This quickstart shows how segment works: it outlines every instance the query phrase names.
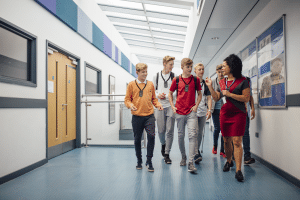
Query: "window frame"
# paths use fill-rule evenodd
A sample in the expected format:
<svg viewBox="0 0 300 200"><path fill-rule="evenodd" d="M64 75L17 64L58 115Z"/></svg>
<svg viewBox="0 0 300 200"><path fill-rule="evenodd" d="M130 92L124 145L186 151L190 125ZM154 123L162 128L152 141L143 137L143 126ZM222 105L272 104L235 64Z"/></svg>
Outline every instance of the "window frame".
<svg viewBox="0 0 300 200"><path fill-rule="evenodd" d="M84 77L85 83L85 94L90 94L92 93L87 93L86 82L86 69L88 66L88 68L97 72L97 93L95 94L102 94L102 72L101 70L86 62L85 63L85 79Z"/></svg>
<svg viewBox="0 0 300 200"><path fill-rule="evenodd" d="M16 78L3 76L0 75L0 82L8 83L13 84L32 87L37 87L36 60L37 54L36 50L37 42L37 36L34 35L11 23L4 19L0 17L0 27L17 35L27 40L27 80L24 80Z"/></svg>

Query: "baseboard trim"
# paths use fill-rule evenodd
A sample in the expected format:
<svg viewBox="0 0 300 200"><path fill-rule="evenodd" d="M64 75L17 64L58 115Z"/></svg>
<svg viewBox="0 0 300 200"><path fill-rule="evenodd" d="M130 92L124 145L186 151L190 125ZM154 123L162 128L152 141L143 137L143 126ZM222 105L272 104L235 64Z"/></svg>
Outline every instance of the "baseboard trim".
<svg viewBox="0 0 300 200"><path fill-rule="evenodd" d="M262 164L264 165L271 170L284 178L296 186L300 188L300 180L286 172L272 164L258 156L252 153L251 152L252 157L253 157L257 160Z"/></svg>
<svg viewBox="0 0 300 200"><path fill-rule="evenodd" d="M0 185L5 183L16 178L29 172L41 166L42 166L48 162L48 160L46 159L44 159L31 165L17 171L0 178Z"/></svg>
<svg viewBox="0 0 300 200"><path fill-rule="evenodd" d="M124 144L123 146L123 144L117 145L104 145L106 144L100 145L102 144L98 145L94 145L92 144L87 146L92 147L106 147L121 148L134 148L134 145L128 145Z"/></svg>

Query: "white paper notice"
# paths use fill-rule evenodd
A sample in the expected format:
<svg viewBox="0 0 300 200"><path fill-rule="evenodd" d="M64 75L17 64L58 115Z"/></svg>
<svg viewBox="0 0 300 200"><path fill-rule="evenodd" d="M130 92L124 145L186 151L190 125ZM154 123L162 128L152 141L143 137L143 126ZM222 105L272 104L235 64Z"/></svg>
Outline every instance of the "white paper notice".
<svg viewBox="0 0 300 200"><path fill-rule="evenodd" d="M48 80L48 93L54 93L54 82Z"/></svg>

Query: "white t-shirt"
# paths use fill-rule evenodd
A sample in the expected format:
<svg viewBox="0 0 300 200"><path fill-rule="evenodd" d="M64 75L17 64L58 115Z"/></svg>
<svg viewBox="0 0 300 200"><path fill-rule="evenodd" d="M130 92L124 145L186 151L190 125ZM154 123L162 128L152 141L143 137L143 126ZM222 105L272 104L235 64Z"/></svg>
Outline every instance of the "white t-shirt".
<svg viewBox="0 0 300 200"><path fill-rule="evenodd" d="M157 72L153 78L153 82L155 89L156 96L161 104L162 104L163 108L166 108L171 106L169 102L168 96L170 87L172 82L171 77L171 73L165 74L163 74L160 70L158 78L158 86L156 91L156 84ZM166 97L165 99L160 99L158 98L158 94L162 94L160 93L164 93ZM164 80L166 81L167 81L168 87L166 88L164 87ZM177 102L176 101L176 99L173 94L173 103ZM176 77L175 73L174 75L174 79ZM164 79L163 81L163 77Z"/></svg>

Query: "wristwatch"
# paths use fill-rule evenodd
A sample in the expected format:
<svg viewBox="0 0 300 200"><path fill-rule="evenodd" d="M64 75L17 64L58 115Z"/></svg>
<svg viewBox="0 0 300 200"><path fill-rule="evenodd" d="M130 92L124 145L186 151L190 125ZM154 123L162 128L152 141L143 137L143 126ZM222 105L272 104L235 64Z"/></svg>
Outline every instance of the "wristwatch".
<svg viewBox="0 0 300 200"><path fill-rule="evenodd" d="M211 112L211 110L208 110L208 112Z"/></svg>

